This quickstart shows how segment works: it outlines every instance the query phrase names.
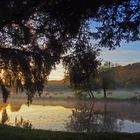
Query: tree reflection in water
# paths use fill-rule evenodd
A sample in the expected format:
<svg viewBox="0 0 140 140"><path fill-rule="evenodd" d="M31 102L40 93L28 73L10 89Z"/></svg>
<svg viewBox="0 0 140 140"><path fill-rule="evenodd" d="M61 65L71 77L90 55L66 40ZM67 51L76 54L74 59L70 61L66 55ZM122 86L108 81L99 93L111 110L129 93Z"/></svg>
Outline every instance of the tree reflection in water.
<svg viewBox="0 0 140 140"><path fill-rule="evenodd" d="M24 120L23 117L19 117L21 118L19 120L16 116L15 119L14 126L18 127L27 128L31 129L33 127L32 123L28 120ZM7 111L7 110L5 107L2 111L2 113L1 124L6 125L10 125L8 124L9 120L9 117Z"/></svg>
<svg viewBox="0 0 140 140"><path fill-rule="evenodd" d="M15 118L15 126L18 127L27 128L31 129L32 128L32 124L28 119L27 121L23 119L23 118L22 116L19 120L16 116Z"/></svg>
<svg viewBox="0 0 140 140"><path fill-rule="evenodd" d="M6 108L5 107L2 111L2 113L1 124L3 124L3 125L7 123L9 120L9 119Z"/></svg>
<svg viewBox="0 0 140 140"><path fill-rule="evenodd" d="M122 120L119 124L118 121L117 116L114 112L110 111L107 110L107 104L108 103L104 102L103 107L104 108L100 109L95 108L95 103L93 102L82 102L78 103L77 108L72 111L72 115L70 117L70 121L66 123L66 128L68 131L81 132L96 132L103 131L101 132L114 131L119 131L121 130L122 122Z"/></svg>

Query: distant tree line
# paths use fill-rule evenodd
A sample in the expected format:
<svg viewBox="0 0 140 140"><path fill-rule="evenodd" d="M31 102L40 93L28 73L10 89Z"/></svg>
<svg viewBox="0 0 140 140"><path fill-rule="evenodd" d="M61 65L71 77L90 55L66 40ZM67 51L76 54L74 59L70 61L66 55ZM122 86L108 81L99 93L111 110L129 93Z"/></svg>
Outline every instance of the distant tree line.
<svg viewBox="0 0 140 140"><path fill-rule="evenodd" d="M115 73L114 78L115 76L115 87L118 88L126 88L131 89L136 88L140 88L140 63L132 63L134 64L130 64L125 66L119 66L115 67L114 71Z"/></svg>
<svg viewBox="0 0 140 140"><path fill-rule="evenodd" d="M94 93L102 89L104 94L104 98L108 97L107 96L107 90L114 89L139 89L140 87L140 63L136 63L125 65L127 66L115 65L110 62L106 62L98 68L94 77L90 76L90 90L88 86L87 88L87 83L86 83L83 81L82 80L83 84L79 84L77 89L74 84L74 87L73 85L73 81L71 81L75 79L70 79L67 73L65 80L66 81L70 80L70 84L72 88L76 91L76 96L83 97L84 97L83 95L87 96L91 98L94 98ZM78 79L76 76L77 83L81 83L81 80L83 79ZM88 90L92 91L92 95L91 93L90 95ZM77 71L76 73L78 73Z"/></svg>

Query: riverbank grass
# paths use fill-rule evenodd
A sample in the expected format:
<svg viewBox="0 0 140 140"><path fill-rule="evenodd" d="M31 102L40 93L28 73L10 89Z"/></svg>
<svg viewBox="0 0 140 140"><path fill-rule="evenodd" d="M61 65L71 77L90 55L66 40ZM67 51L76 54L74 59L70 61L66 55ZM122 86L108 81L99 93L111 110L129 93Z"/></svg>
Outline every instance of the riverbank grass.
<svg viewBox="0 0 140 140"><path fill-rule="evenodd" d="M140 140L140 133L132 133L134 134L126 133L111 132L105 133L106 132L99 133L74 133L66 132L48 131L44 130L26 129L20 128L8 126L0 125L0 140Z"/></svg>

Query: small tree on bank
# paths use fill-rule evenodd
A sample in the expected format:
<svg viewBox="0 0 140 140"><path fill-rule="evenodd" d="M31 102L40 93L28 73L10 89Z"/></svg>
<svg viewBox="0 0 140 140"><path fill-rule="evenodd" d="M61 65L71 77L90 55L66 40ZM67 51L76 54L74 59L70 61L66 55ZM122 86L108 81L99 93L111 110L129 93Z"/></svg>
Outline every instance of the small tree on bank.
<svg viewBox="0 0 140 140"><path fill-rule="evenodd" d="M99 54L100 49L98 49L94 47L89 43L89 38L88 40L87 36L80 35L76 41L75 45L76 43L75 49L70 55L65 57L63 62L66 69L68 71L70 83L71 87L79 94L79 93L86 92L89 98L94 98L94 95L93 82L96 76L98 67L99 67L100 63L100 62L97 58L97 57Z"/></svg>
<svg viewBox="0 0 140 140"><path fill-rule="evenodd" d="M114 75L114 65L110 62L105 62L103 66L100 67L99 71L99 75L101 87L103 89L104 97L105 98L107 98L107 91L106 93L107 89L109 89L114 88L115 84Z"/></svg>

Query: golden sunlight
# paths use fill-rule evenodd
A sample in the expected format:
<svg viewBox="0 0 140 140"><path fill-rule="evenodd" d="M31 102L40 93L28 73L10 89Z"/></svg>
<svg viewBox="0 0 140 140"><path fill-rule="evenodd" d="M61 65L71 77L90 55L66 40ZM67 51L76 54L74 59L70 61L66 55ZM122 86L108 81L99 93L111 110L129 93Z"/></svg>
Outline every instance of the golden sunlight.
<svg viewBox="0 0 140 140"><path fill-rule="evenodd" d="M62 65L62 63L61 63L55 67L57 68L53 70L52 70L50 74L48 79L51 81L52 80L60 80L64 79L64 71L65 71Z"/></svg>

